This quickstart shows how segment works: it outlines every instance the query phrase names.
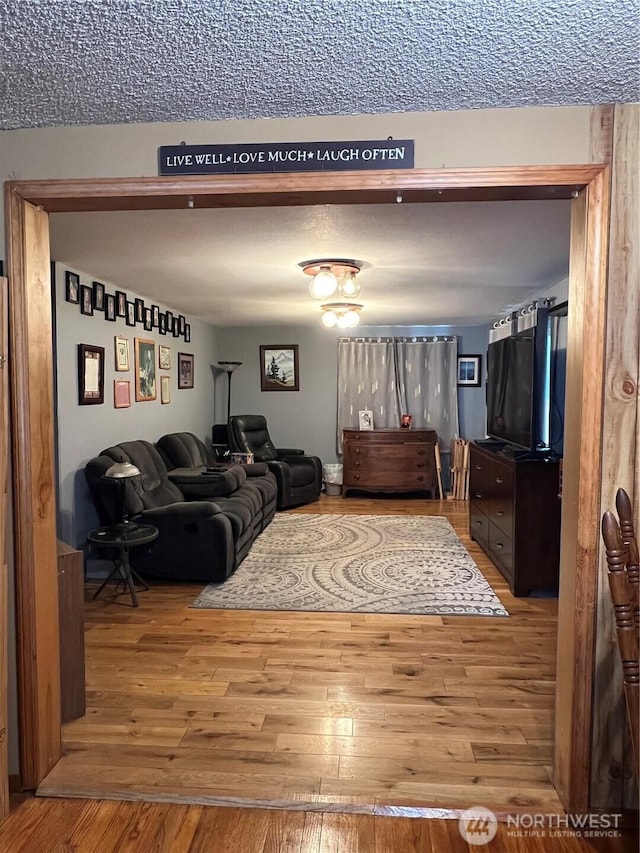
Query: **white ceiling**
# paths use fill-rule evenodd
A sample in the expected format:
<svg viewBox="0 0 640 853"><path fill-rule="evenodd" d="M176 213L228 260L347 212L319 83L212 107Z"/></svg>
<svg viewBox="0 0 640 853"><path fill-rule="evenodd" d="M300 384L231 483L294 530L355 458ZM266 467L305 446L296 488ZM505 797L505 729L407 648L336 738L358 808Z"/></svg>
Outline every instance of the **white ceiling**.
<svg viewBox="0 0 640 853"><path fill-rule="evenodd" d="M135 212L52 214L51 219L52 258L121 289L135 291L145 298L219 326L319 324L320 306L306 293L309 280L298 265L302 260L329 257L363 260L361 281L362 325L421 325L474 324L490 321L539 294L568 275L570 201L530 201L286 207Z"/></svg>
<svg viewBox="0 0 640 853"><path fill-rule="evenodd" d="M639 100L640 69L638 0L349 0L0 0L0 129L83 124L266 118L547 105L593 104Z"/></svg>
<svg viewBox="0 0 640 853"><path fill-rule="evenodd" d="M640 100L639 0L446 0L137 0L0 0L0 130L62 125L267 118L621 102ZM318 322L319 309L306 294L307 280L296 264L303 259L327 256L354 257L368 264L360 276L366 325L456 323L489 320L566 276L568 251L568 201L510 203L308 207L101 214L60 214L52 217L53 257L153 300L220 325Z"/></svg>

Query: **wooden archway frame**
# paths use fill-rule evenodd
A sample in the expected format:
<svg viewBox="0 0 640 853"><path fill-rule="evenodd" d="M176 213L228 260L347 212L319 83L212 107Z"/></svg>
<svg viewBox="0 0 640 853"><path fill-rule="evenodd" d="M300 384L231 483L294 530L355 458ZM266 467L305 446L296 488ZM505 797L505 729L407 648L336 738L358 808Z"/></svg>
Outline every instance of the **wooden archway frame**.
<svg viewBox="0 0 640 853"><path fill-rule="evenodd" d="M558 661L554 782L565 808L574 811L587 810L589 795L598 534L606 307L606 263L609 210L609 179L606 165L429 170L166 178L19 181L5 184L5 199L10 287L13 483L21 769L22 785L34 789L61 756L56 562L52 334L50 302L48 212L167 209L186 208L192 199L196 208L322 204L395 203L399 191L405 203L424 202L572 198L566 440L564 475L559 642L563 652Z"/></svg>

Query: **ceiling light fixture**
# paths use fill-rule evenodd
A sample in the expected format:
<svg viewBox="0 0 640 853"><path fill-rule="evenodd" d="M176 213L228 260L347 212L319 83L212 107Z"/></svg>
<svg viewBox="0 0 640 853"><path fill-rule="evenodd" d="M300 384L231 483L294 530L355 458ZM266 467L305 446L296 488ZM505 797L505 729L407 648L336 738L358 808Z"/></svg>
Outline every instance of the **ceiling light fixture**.
<svg viewBox="0 0 640 853"><path fill-rule="evenodd" d="M315 299L327 299L333 296L341 300L322 304L322 323L327 327L352 328L359 324L359 312L363 309L362 305L351 301L360 294L360 286L357 276L364 264L359 260L330 258L304 261L299 264L304 273L312 277L309 287L309 293Z"/></svg>
<svg viewBox="0 0 640 853"><path fill-rule="evenodd" d="M352 298L359 293L360 287L355 278L364 264L360 261L349 259L315 259L301 262L299 265L304 273L312 277L309 287L309 294L316 299L327 299L335 294L347 298Z"/></svg>
<svg viewBox="0 0 640 853"><path fill-rule="evenodd" d="M347 302L341 302L339 303L328 303L321 306L323 312L322 317L322 324L328 328L336 326L340 328L352 328L358 325L360 321L359 314L364 305Z"/></svg>

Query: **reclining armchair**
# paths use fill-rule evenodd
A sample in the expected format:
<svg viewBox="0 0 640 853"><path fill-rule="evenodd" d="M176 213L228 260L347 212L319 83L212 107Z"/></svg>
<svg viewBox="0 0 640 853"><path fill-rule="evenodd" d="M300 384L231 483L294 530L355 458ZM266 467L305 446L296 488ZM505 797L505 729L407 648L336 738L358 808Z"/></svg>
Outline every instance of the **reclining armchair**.
<svg viewBox="0 0 640 853"><path fill-rule="evenodd" d="M277 510L318 500L322 484L322 463L318 457L306 455L303 450L296 448L276 448L269 435L265 418L260 415L236 415L229 418L229 444L232 452L252 452L256 462L266 462L270 471L274 473L277 481Z"/></svg>

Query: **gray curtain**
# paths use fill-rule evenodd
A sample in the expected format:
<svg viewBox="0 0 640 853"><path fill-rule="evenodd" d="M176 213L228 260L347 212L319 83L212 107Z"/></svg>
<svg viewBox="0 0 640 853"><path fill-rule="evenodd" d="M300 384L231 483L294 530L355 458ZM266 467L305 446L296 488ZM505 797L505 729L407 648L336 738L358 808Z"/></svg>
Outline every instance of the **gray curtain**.
<svg viewBox="0 0 640 853"><path fill-rule="evenodd" d="M367 409L373 411L373 428L399 428L401 413L411 414L413 427L435 429L438 433L441 450L447 451L452 440L458 437L457 369L457 338L443 338L376 338L372 339L344 338L338 340L338 382L337 451L342 454L342 429L359 427L359 411Z"/></svg>
<svg viewBox="0 0 640 853"><path fill-rule="evenodd" d="M412 426L418 428L428 428L437 430L440 448L444 452L448 451L451 443L458 435L457 352L457 338L413 338L397 339L395 345L400 404L403 412L412 415Z"/></svg>
<svg viewBox="0 0 640 853"><path fill-rule="evenodd" d="M398 395L393 338L382 338L372 340L354 339L340 339L338 343L338 382L337 447L338 453L342 453L342 429L347 428L359 428L359 410L369 410L373 412L373 428L398 427L400 422L400 405Z"/></svg>

